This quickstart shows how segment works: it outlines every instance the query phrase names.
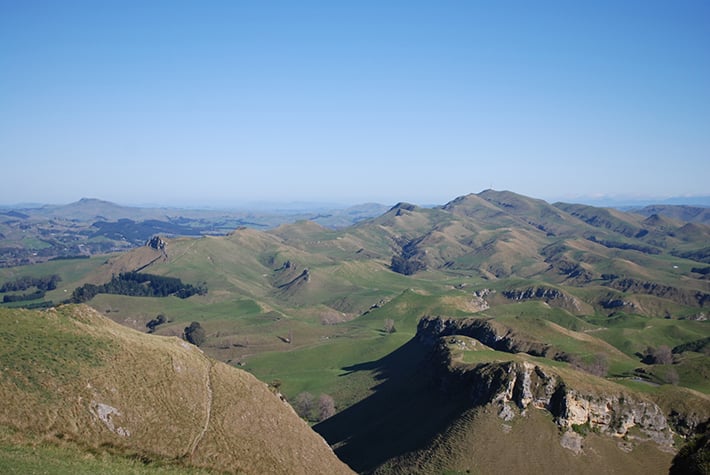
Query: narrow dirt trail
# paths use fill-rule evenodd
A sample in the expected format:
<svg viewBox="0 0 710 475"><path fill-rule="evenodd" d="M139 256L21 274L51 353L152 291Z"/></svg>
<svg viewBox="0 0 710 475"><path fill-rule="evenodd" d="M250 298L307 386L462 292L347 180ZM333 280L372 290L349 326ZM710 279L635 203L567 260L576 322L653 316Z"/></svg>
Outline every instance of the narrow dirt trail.
<svg viewBox="0 0 710 475"><path fill-rule="evenodd" d="M213 395L211 378L211 374L214 362L210 361L206 372L205 381L204 379L206 394L206 407L205 411L204 422L200 431L192 441L188 448L188 456L192 458L199 444L203 438L209 427L211 415Z"/></svg>

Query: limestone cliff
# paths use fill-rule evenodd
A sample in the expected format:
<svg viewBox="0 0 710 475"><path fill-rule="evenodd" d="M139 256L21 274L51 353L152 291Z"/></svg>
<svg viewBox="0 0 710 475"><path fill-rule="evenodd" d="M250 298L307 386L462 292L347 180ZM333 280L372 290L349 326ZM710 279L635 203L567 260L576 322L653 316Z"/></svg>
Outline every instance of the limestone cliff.
<svg viewBox="0 0 710 475"><path fill-rule="evenodd" d="M421 319L418 325L417 338L424 343L432 345L442 336L453 335L461 335L471 337L494 349L513 353L522 352L537 356L552 356L555 351L550 345L533 339L527 336L518 334L513 330L490 318L447 319L426 317Z"/></svg>
<svg viewBox="0 0 710 475"><path fill-rule="evenodd" d="M440 391L451 394L463 394L470 399L472 407L492 405L502 420L509 421L531 409L537 409L549 412L562 433L561 444L577 453L582 450L582 436L591 431L616 438L621 449L629 449L635 442L652 441L662 450L674 451L673 442L674 428L678 418L666 413L649 397L606 379L583 373L563 365L553 366L521 354L511 355L509 361L465 363L459 350L478 346L482 343L492 348L514 348L530 354L549 353L541 343L517 339L497 327L495 322L483 319L457 319L425 318L420 321L417 339L433 348L434 381ZM708 413L701 417L707 419Z"/></svg>

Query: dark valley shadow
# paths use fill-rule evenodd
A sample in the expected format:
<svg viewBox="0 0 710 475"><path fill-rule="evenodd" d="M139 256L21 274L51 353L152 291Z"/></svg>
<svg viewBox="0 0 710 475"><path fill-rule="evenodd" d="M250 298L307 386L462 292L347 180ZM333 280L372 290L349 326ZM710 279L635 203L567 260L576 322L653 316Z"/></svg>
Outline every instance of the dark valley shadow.
<svg viewBox="0 0 710 475"><path fill-rule="evenodd" d="M315 426L314 430L321 434L334 449L338 457L359 473L369 473L390 459L427 446L431 439L446 429L454 418L464 410L466 403L460 395L450 397L437 389L435 370L436 364L430 360L433 356L432 348L413 339L379 360L343 368L350 373L361 371L375 371L375 377L379 382L374 388L374 393L365 399Z"/></svg>

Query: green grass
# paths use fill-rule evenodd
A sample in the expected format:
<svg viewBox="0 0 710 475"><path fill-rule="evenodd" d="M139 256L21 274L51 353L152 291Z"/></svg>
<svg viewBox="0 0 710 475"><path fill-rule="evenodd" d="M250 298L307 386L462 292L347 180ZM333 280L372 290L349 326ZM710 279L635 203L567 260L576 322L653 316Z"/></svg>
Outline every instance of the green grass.
<svg viewBox="0 0 710 475"><path fill-rule="evenodd" d="M215 472L198 469L183 467L166 463L145 461L139 458L124 457L103 452L88 452L79 448L54 446L49 444L27 445L13 445L5 443L0 443L0 473L8 475L155 475L162 474L169 475L207 475Z"/></svg>
<svg viewBox="0 0 710 475"><path fill-rule="evenodd" d="M41 277L56 274L60 276L61 280L55 290L47 292L44 300L50 300L56 304L68 299L75 288L83 284L87 276L101 267L112 256L95 256L88 259L74 259L49 261L32 265L7 268L0 268L0 285L22 276ZM0 303L0 308L12 306Z"/></svg>
<svg viewBox="0 0 710 475"><path fill-rule="evenodd" d="M85 366L95 366L103 364L103 359L114 350L114 346L110 340L103 338L94 338L78 332L74 322L64 315L62 310L44 312L40 321L27 311L0 309L0 339L3 343L0 347L0 362L3 369L1 378L9 378L17 386L31 392L39 391L44 397L56 397L51 388L45 386L45 381L52 380L61 382L71 378L77 378Z"/></svg>
<svg viewBox="0 0 710 475"><path fill-rule="evenodd" d="M334 338L325 343L311 347L287 352L275 352L256 355L249 358L244 368L263 381L270 382L277 380L282 382L281 390L289 399L293 399L298 393L305 391L315 394L326 393L335 397L337 408L344 408L354 403L369 392L370 388L375 384L375 374L367 369L374 362L393 352L411 338L412 334L400 332L387 335L377 331L366 331L359 335L355 333L341 338ZM363 366L364 372L352 371L359 365Z"/></svg>
<svg viewBox="0 0 710 475"><path fill-rule="evenodd" d="M536 266L534 245L539 245L537 234L511 227L519 220L507 218L506 226L490 226L485 231L438 209L420 209L395 216L395 212L344 231L333 231L302 221L267 234L245 229L227 237L170 240L167 250L170 259L152 264L150 272L178 276L187 283L207 281L209 295L182 300L175 298L157 299L99 295L89 304L114 320L145 332L145 322L163 313L171 322L158 328L157 334L178 335L190 321L199 321L208 332L207 352L227 361L247 358L257 374L282 378L286 387L332 389L343 381L330 370L318 367L326 356L348 363L363 362L385 319L392 318L398 330L397 339L413 335L419 318L427 314L454 317L471 316L465 304L473 290L487 287L500 292L506 288L548 284L529 278L514 277L484 282L477 270L436 269L406 277L388 270L393 237L415 238L437 228L429 239L432 256L450 256L449 243L462 238L470 239L477 251L452 257L457 264L474 268L503 266L517 273ZM612 372L620 374L633 370L637 358L633 353L662 344L674 345L707 334L704 323L633 316L606 317L599 315L580 317L562 309L535 301L495 306L484 312L519 332L586 359L603 350L601 341L611 344L629 357L611 357ZM0 270L0 280L23 274L59 273L64 278L59 288L46 297L58 301L89 273L96 272L108 256L76 261L57 261L29 267ZM678 270L671 267L679 260L668 255L648 256L614 250L613 254L653 268L651 275L664 283L684 272L690 262L680 262ZM275 288L278 267L288 259L300 269L309 268L313 279L304 286L289 293ZM557 240L567 245L569 257L596 258L598 269L605 269L612 251L601 249L605 254L591 256L580 250L589 246L586 241ZM594 300L599 291L611 292L604 287L576 288L559 286L587 303ZM571 338L550 328L547 322L600 339L590 342ZM351 323L321 326L321 316L328 312L342 313ZM290 333L295 338L293 345L285 345L278 339ZM382 299L390 303L361 315ZM651 306L661 305L656 298L643 299ZM297 372L289 359L300 362L302 370ZM692 371L681 371L682 385ZM462 290L454 290L454 285L467 284ZM364 258L361 249L376 257ZM336 348L347 339L344 350ZM704 387L701 380L692 387ZM680 313L689 311L676 306Z"/></svg>
<svg viewBox="0 0 710 475"><path fill-rule="evenodd" d="M707 336L709 329L708 322L685 320L666 319L619 313L609 317L597 316L586 319L590 323L598 325L603 329L594 333L595 336L606 341L629 356L635 356L635 353L645 351L647 347L657 347L661 345L666 345L672 348L682 343L699 339Z"/></svg>

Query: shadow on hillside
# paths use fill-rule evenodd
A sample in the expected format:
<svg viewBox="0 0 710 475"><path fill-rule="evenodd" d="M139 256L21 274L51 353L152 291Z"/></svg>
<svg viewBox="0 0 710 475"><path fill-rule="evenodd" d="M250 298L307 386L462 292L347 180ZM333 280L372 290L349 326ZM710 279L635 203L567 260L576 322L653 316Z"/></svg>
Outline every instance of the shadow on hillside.
<svg viewBox="0 0 710 475"><path fill-rule="evenodd" d="M372 395L314 427L334 448L337 455L354 470L361 473L368 473L390 459L424 447L438 434L442 432L463 409L463 402L458 398L448 398L436 388L433 365L427 364L432 355L430 348L413 339L380 360L342 368L350 374L360 371L374 371L377 384Z"/></svg>

